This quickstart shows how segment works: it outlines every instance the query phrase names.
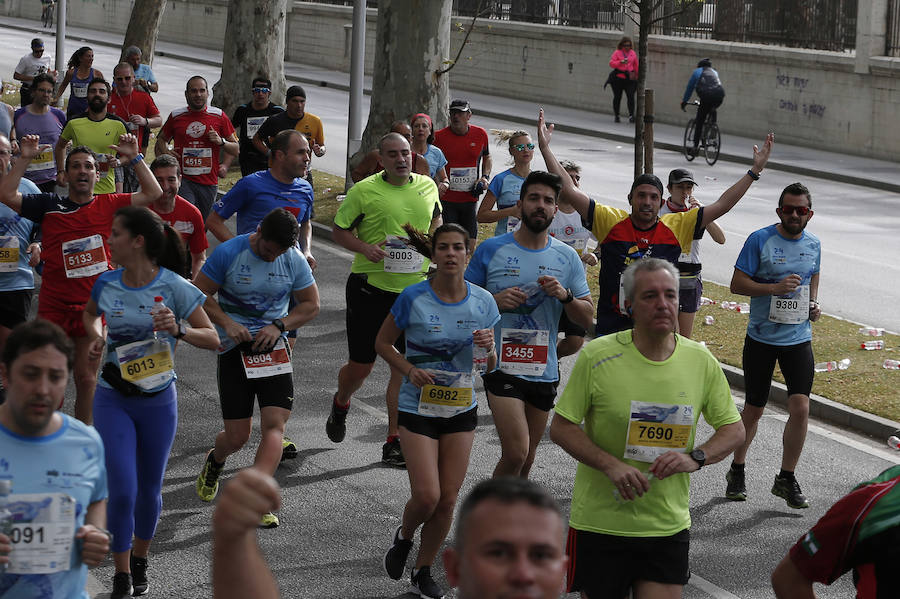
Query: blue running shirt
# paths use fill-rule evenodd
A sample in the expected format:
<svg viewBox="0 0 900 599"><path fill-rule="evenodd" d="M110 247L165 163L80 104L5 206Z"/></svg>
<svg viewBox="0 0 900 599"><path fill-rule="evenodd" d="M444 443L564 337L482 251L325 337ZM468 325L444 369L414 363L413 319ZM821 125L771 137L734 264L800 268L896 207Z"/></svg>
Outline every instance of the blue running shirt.
<svg viewBox="0 0 900 599"><path fill-rule="evenodd" d="M429 393L429 389L420 390L405 377L399 394L399 409L405 412L418 413L424 416L442 416L447 417L464 412L476 406L472 374L473 366L472 334L474 330L492 328L501 319L493 296L480 287L467 283L468 295L461 301L454 304L445 303L436 296L427 280L406 288L399 296L390 310L398 327L404 330L406 342L406 359L417 368L430 370L437 386L458 387L465 381L471 397L471 404L455 410L452 405L441 414L441 409L429 409L434 402L425 397L420 398L421 392Z"/></svg>
<svg viewBox="0 0 900 599"><path fill-rule="evenodd" d="M790 274L798 274L802 279L801 286L789 298L809 297L803 295L803 286L807 289L812 276L820 271L820 239L804 230L800 239L786 239L779 234L775 224L751 233L746 241L734 267L743 272L759 283L777 283ZM754 340L772 345L787 346L811 341L811 326L808 319L798 324L784 324L770 320L770 308L772 304L772 295L751 297L751 306L747 334Z"/></svg>
<svg viewBox="0 0 900 599"><path fill-rule="evenodd" d="M313 204L313 187L305 180L298 178L289 184L282 183L273 177L268 169L241 178L228 193L214 203L213 210L225 221L237 212L236 234L241 235L255 232L264 217L276 208L283 207L296 216L298 223L309 221L311 208Z"/></svg>
<svg viewBox="0 0 900 599"><path fill-rule="evenodd" d="M240 235L217 246L200 271L220 287L217 300L224 312L236 322L246 327L254 337L260 329L287 315L289 299L292 292L307 288L315 283L310 267L296 246L279 256L272 262L267 262L258 257L250 248L249 235ZM216 325L220 340L219 354L234 348L234 343L220 326Z"/></svg>
<svg viewBox="0 0 900 599"><path fill-rule="evenodd" d="M17 214L5 204L0 203L0 292L34 289L34 278L33 271L29 263L29 256L26 252L32 238L34 226L33 222ZM41 193L36 185L29 180L23 178L20 182L18 191L24 195Z"/></svg>
<svg viewBox="0 0 900 599"><path fill-rule="evenodd" d="M96 430L60 412L63 422L59 430L45 437L26 437L16 434L0 425L0 476L12 479L12 492L10 506L15 521L22 522L27 520L56 494L64 494L74 499L74 529L69 569L63 572L25 575L6 573L0 576L0 597L7 599L37 599L41 598L90 599L85 587L88 567L81 561L80 543L74 541L74 532L84 525L86 511L90 504L107 499L107 480L103 444ZM22 494L43 496L38 501L21 499Z"/></svg>
<svg viewBox="0 0 900 599"><path fill-rule="evenodd" d="M564 308L558 299L547 296L541 289L537 281L540 276L553 276L577 298L590 295L583 266L577 252L563 242L550 237L547 246L540 250L526 249L516 243L513 232L486 240L477 247L466 271L466 280L485 288L492 295L507 288L518 286L529 296L526 302L514 310L501 312L501 321L495 328L495 341L500 359L499 370L527 380L553 382L559 379L556 351L559 317Z"/></svg>
<svg viewBox="0 0 900 599"><path fill-rule="evenodd" d="M161 267L156 277L148 284L139 288L128 287L122 281L123 269L108 271L99 276L91 292L91 297L97 305L97 315L105 315L108 328L106 361L119 366L117 348L138 341L153 339L153 328L151 312L156 295L163 297L163 302L175 315L176 319L187 319L206 299L205 294L189 282L170 270ZM155 393L167 388L175 379L174 370L171 375L144 391ZM174 357L176 339L166 332L159 332L157 336L168 344ZM107 388L112 387L100 376L97 384Z"/></svg>
<svg viewBox="0 0 900 599"><path fill-rule="evenodd" d="M494 177L491 181L488 188L496 198L496 207L499 209L512 207L517 203L520 197L520 191L525 179L514 173L511 169L507 169ZM502 235L508 232L509 217L503 217L497 223L494 234L496 236ZM517 223L519 219L515 219Z"/></svg>

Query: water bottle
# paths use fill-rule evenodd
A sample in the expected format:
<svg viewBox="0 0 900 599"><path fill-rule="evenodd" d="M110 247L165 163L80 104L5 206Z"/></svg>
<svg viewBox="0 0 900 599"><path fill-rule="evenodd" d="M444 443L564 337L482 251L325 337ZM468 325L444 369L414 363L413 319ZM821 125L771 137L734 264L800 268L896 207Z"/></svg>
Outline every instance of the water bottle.
<svg viewBox="0 0 900 599"><path fill-rule="evenodd" d="M887 439L887 445L893 449L900 451L900 429L892 435Z"/></svg>
<svg viewBox="0 0 900 599"><path fill-rule="evenodd" d="M703 306L708 305L712 305L716 304L716 301L711 299L704 296L701 296L700 305Z"/></svg>
<svg viewBox="0 0 900 599"><path fill-rule="evenodd" d="M886 359L883 363L883 368L893 370L900 370L900 360Z"/></svg>
<svg viewBox="0 0 900 599"><path fill-rule="evenodd" d="M832 361L816 363L814 367L815 372L831 372L837 370L845 370L849 368L850 362L850 358L846 358L839 361Z"/></svg>
<svg viewBox="0 0 900 599"><path fill-rule="evenodd" d="M154 304L151 310L151 316L156 314L162 310L166 307L163 300L163 296L154 296ZM158 340L159 338L157 330L154 327L154 339Z"/></svg>
<svg viewBox="0 0 900 599"><path fill-rule="evenodd" d="M868 327L863 327L858 329L858 334L868 336L879 337L883 336L885 330L884 328Z"/></svg>
<svg viewBox="0 0 900 599"><path fill-rule="evenodd" d="M739 304L738 304L736 308L737 312L745 314L749 314L750 310L750 306L749 303L743 302Z"/></svg>
<svg viewBox="0 0 900 599"><path fill-rule="evenodd" d="M873 341L867 341L861 344L859 348L866 350L882 350L884 347L884 340L875 340Z"/></svg>
<svg viewBox="0 0 900 599"><path fill-rule="evenodd" d="M714 317L711 315L706 315L704 319L704 324L707 325L713 325L715 321Z"/></svg>
<svg viewBox="0 0 900 599"><path fill-rule="evenodd" d="M488 350L485 348L473 343L473 372L477 375L483 375L487 373L488 357Z"/></svg>
<svg viewBox="0 0 900 599"><path fill-rule="evenodd" d="M0 478L0 533L9 537L11 533L13 522L13 518L12 514L8 509L9 497L11 493L12 481L10 478ZM0 564L0 576L6 571L8 564Z"/></svg>

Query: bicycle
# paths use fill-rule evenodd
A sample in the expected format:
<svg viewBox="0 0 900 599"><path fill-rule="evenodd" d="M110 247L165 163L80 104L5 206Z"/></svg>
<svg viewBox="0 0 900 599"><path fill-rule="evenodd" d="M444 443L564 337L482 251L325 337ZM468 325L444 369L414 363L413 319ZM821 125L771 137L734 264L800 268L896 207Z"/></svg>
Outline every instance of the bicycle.
<svg viewBox="0 0 900 599"><path fill-rule="evenodd" d="M721 133L717 123L717 112L714 108L710 112L705 122L701 136L699 148L703 149L706 162L711 166L715 164L718 159L721 149ZM695 118L691 118L688 122L685 129L683 141L683 152L687 161L692 161L696 156L693 145ZM688 104L699 107L699 101L693 101Z"/></svg>
<svg viewBox="0 0 900 599"><path fill-rule="evenodd" d="M53 28L53 16L56 8L56 4L55 0L50 2L42 2L43 5L41 18L42 26L46 28Z"/></svg>

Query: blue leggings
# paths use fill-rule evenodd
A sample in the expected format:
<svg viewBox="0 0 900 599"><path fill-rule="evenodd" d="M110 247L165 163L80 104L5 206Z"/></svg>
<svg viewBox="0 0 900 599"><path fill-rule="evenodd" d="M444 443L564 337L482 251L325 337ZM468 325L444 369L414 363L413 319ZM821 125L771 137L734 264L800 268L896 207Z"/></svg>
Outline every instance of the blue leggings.
<svg viewBox="0 0 900 599"><path fill-rule="evenodd" d="M174 383L154 397L135 397L125 396L114 390L98 385L94 396L94 425L104 442L109 494L107 510L108 528L114 537L111 549L114 553L126 551L131 547L133 535L146 541L153 538L162 506L161 490L168 457L173 443L177 425L177 394Z"/></svg>

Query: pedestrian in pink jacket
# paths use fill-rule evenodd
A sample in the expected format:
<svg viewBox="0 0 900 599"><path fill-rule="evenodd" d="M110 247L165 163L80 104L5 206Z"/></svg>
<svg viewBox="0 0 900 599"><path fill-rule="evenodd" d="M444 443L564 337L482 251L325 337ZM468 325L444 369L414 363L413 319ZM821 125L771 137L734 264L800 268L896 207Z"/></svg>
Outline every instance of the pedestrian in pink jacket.
<svg viewBox="0 0 900 599"><path fill-rule="evenodd" d="M607 80L607 84L612 85L613 95L613 110L615 117L615 122L620 122L620 111L621 97L624 90L626 95L630 122L634 122L634 97L637 84L638 68L638 58L633 49L633 43L630 37L623 36L617 44L617 48L613 53L608 64L613 69Z"/></svg>

